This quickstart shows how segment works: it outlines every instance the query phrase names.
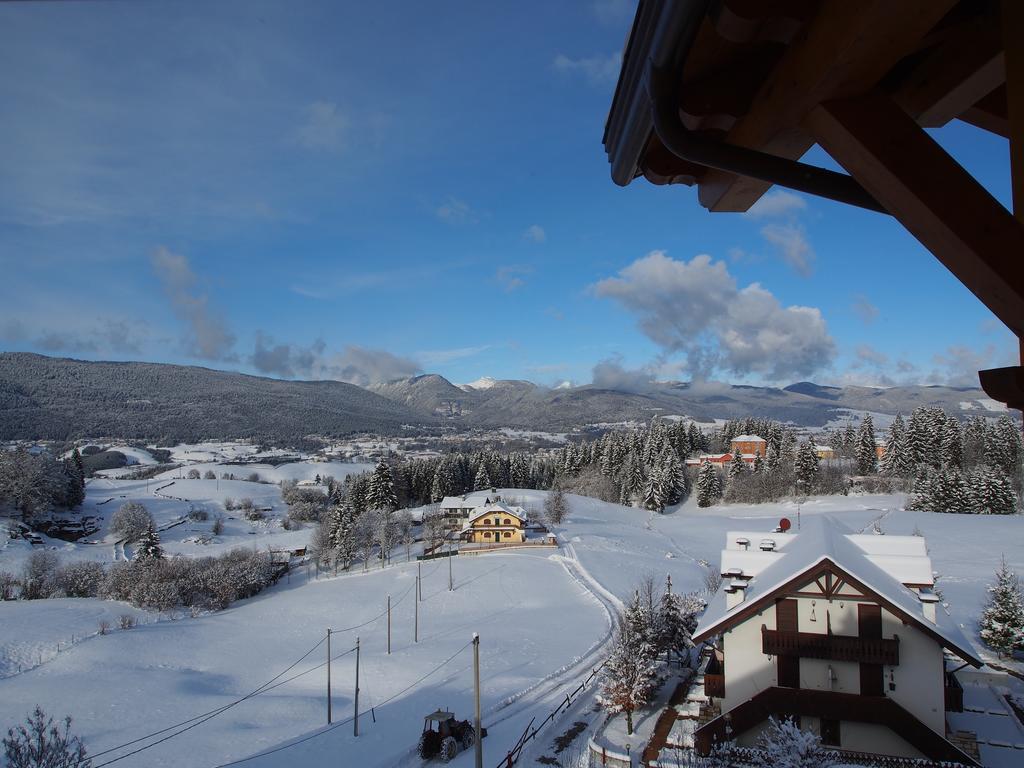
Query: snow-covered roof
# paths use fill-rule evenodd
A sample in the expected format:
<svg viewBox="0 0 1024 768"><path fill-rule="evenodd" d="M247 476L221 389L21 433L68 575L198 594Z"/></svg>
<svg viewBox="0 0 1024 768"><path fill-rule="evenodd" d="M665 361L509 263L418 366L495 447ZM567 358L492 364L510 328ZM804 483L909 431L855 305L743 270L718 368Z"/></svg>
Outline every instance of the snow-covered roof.
<svg viewBox="0 0 1024 768"><path fill-rule="evenodd" d="M729 532L722 556L722 573L732 568L741 568L745 577L750 578L743 601L730 608L727 604L724 588L715 595L700 622L695 639L704 639L722 631L765 607L775 594L797 586L790 583L827 561L872 592L887 606L969 662L978 666L982 663L960 629L943 610L936 611L935 623L926 616L919 595L904 584L933 584L931 562L925 550L923 537L859 535L827 516L806 518L800 531L795 533ZM767 537L775 541L775 551L760 551L759 542ZM750 540L750 549L746 550L735 541L744 538Z"/></svg>
<svg viewBox="0 0 1024 768"><path fill-rule="evenodd" d="M510 515L516 518L521 522L526 522L526 512L520 506L511 506L501 503L489 503L477 507L471 512L467 522L467 529L477 519L488 514L495 513L506 515Z"/></svg>
<svg viewBox="0 0 1024 768"><path fill-rule="evenodd" d="M440 508L444 509L449 508L470 508L475 506L475 502L466 499L458 496L445 496L440 503Z"/></svg>
<svg viewBox="0 0 1024 768"><path fill-rule="evenodd" d="M739 435L732 438L732 442L753 442L764 443L767 441L759 436L755 435L743 434L745 435Z"/></svg>

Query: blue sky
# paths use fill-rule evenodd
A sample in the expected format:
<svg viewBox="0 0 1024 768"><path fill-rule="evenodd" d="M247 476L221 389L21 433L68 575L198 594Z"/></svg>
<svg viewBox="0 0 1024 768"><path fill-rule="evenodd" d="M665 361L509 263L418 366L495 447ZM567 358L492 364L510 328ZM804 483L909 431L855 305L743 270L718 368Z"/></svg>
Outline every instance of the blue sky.
<svg viewBox="0 0 1024 768"><path fill-rule="evenodd" d="M0 348L85 358L188 363L288 378L332 377L363 383L430 370L461 383L485 375L551 384L700 378L753 383L976 383L977 368L1012 364L1016 341L1000 323L893 219L777 190L748 215L710 214L697 204L694 189L654 187L641 179L623 190L612 183L600 139L633 11L630 2L421 3L246 2L26 3L0 4L0 268ZM933 135L1005 203L1009 198L1007 142L956 122ZM829 164L816 150L808 160Z"/></svg>

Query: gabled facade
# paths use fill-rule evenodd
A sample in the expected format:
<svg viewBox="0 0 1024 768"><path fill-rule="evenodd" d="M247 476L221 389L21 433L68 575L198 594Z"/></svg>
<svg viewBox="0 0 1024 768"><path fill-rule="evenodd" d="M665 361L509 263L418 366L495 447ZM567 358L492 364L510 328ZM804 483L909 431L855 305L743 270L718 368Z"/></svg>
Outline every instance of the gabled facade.
<svg viewBox="0 0 1024 768"><path fill-rule="evenodd" d="M478 502L467 500L465 496L445 496L439 504L439 516L445 520L447 526L450 530L457 531L461 529L473 511L477 506ZM490 499L486 499L484 503L490 503Z"/></svg>
<svg viewBox="0 0 1024 768"><path fill-rule="evenodd" d="M513 544L525 541L526 513L521 507L508 505L501 503L487 503L474 509L459 536L468 543L487 544Z"/></svg>
<svg viewBox="0 0 1024 768"><path fill-rule="evenodd" d="M947 739L947 700L955 703L955 681L945 668L947 652L977 667L982 665L956 625L945 614L935 593L931 565L923 537L855 534L829 519L809 518L798 533L730 532L722 558L723 584L697 629L695 641L714 641L718 650L705 673L705 692L712 698L695 738L697 750L707 754L715 742L733 738L741 745L753 745L769 716L798 718L801 727L816 732L831 749L974 764L973 757Z"/></svg>

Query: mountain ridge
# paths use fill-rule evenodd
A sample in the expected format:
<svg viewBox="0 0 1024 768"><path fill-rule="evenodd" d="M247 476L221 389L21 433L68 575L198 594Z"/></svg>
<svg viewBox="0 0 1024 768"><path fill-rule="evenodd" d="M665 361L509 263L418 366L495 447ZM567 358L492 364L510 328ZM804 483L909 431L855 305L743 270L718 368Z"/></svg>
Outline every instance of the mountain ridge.
<svg viewBox="0 0 1024 768"><path fill-rule="evenodd" d="M104 436L191 441L204 438L259 438L294 441L313 435L332 437L361 432L391 434L452 428L514 428L564 432L586 426L648 420L657 416L687 417L703 422L752 416L788 421L804 427L819 427L859 411L892 415L922 405L938 406L962 416L991 415L1002 409L977 388L911 385L888 388L827 386L805 381L783 387L675 382L653 384L633 393L591 384L568 388L539 386L528 381L481 379L487 386L456 385L440 374L425 374L364 387L337 381L301 381L274 379L196 366L138 362L91 362L26 353L0 353L0 439L61 439Z"/></svg>

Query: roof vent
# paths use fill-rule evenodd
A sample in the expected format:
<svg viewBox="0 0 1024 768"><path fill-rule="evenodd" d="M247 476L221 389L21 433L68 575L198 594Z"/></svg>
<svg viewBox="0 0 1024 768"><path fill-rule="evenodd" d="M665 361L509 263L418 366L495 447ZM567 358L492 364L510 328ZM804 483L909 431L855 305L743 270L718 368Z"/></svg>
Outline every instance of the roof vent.
<svg viewBox="0 0 1024 768"><path fill-rule="evenodd" d="M736 539L736 544L741 547L745 550L749 548L750 542L749 538L741 537Z"/></svg>
<svg viewBox="0 0 1024 768"><path fill-rule="evenodd" d="M776 543L774 539L762 539L759 546L761 551L775 551Z"/></svg>
<svg viewBox="0 0 1024 768"><path fill-rule="evenodd" d="M930 590L922 590L919 594L919 598L925 618L934 624L937 624L936 606L940 601L939 596Z"/></svg>

